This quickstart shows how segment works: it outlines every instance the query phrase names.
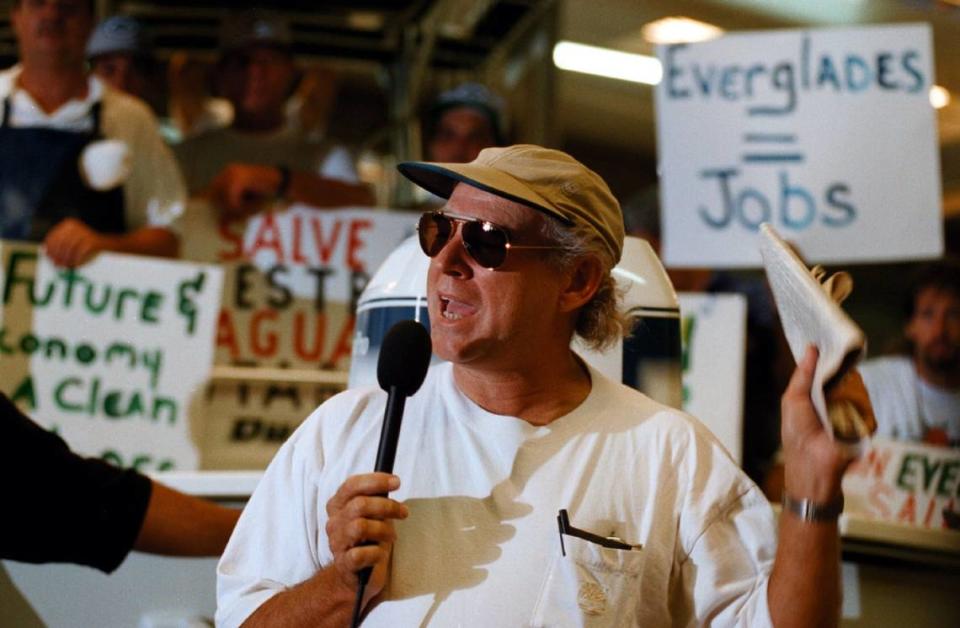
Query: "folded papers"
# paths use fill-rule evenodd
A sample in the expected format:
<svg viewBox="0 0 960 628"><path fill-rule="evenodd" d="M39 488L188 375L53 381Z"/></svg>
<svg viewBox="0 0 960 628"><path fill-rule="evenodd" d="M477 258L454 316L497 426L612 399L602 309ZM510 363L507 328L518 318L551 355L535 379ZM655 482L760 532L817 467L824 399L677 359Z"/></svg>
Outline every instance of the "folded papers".
<svg viewBox="0 0 960 628"><path fill-rule="evenodd" d="M819 352L811 393L812 402L821 421L830 433L845 440L857 441L870 433L861 428L838 433L830 419L830 413L845 415L850 411L848 407L828 408L824 390L836 383L864 356L866 341L862 331L838 305L852 291L852 280L847 273L838 273L828 278L821 267L810 270L798 255L770 225L762 224L761 230L760 250L767 276L780 316L785 335L795 360L799 362L810 344L814 344ZM846 416L836 416L840 420L845 420Z"/></svg>

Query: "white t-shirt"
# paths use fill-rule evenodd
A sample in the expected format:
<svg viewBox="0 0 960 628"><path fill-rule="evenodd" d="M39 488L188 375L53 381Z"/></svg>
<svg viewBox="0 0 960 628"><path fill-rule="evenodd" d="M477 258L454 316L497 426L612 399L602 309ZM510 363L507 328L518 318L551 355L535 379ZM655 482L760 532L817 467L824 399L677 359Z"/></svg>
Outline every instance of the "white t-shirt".
<svg viewBox="0 0 960 628"><path fill-rule="evenodd" d="M910 357L898 356L873 359L864 362L858 367L868 391L878 424L876 436L924 443L931 429L942 430L951 444L960 444L960 391L939 388L922 380L918 375Z"/></svg>
<svg viewBox="0 0 960 628"><path fill-rule="evenodd" d="M408 505L410 518L396 523L397 535L385 597L366 617L363 626L653 626L702 624L770 626L766 592L776 546L774 518L767 501L701 424L591 370L592 390L580 407L543 428L481 409L456 388L450 363L432 367L421 390L407 401L394 470L403 484L392 496ZM280 449L247 505L218 566L217 626L237 626L274 594L306 580L333 560L325 530L325 504L348 476L373 469L386 396L381 390L360 389L343 392L318 408ZM572 526L642 546L638 551L610 549L564 536L566 557L562 556L557 519L559 508L567 509Z"/></svg>
<svg viewBox="0 0 960 628"><path fill-rule="evenodd" d="M343 146L305 141L293 128L285 127L278 131L270 133L255 133L239 131L232 128L216 129L187 139L175 147L175 153L186 178L189 194L195 194L205 189L221 170L230 163L235 162L274 166L284 166L294 169L313 172L325 177L351 183L359 182L355 167L349 152Z"/></svg>
<svg viewBox="0 0 960 628"><path fill-rule="evenodd" d="M0 73L0 102L10 94L12 107L10 122L11 127L40 127L76 131L88 131L92 129L90 109L96 102L101 101L101 131L106 138L121 140L130 148L131 168L130 177L123 183L127 229L132 231L145 226L164 226L176 230L176 223L185 208L186 191L183 179L171 152L160 136L156 119L144 102L111 88L92 75L88 78L88 92L86 98L70 100L52 113L46 114L25 90L16 88L16 82L21 70L19 64Z"/></svg>

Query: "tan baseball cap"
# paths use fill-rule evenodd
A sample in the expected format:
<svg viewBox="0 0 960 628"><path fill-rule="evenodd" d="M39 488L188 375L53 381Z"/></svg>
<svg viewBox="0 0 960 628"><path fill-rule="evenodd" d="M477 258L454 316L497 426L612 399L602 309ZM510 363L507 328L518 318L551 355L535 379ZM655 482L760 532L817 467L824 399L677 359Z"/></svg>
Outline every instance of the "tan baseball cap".
<svg viewBox="0 0 960 628"><path fill-rule="evenodd" d="M443 198L449 198L455 186L462 182L495 195L523 204L557 218L567 225L582 224L593 230L605 243L615 262L620 261L625 233L620 205L600 176L564 152L533 145L508 146L483 149L472 163L404 162L398 165L399 171L414 183Z"/></svg>

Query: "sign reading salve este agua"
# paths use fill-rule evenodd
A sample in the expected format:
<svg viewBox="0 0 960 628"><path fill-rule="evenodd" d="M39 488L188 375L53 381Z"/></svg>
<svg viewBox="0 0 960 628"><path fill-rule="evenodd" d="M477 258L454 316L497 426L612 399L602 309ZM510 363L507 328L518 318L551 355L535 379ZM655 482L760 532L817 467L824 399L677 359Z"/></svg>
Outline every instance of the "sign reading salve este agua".
<svg viewBox="0 0 960 628"><path fill-rule="evenodd" d="M0 323L0 389L40 424L59 433L77 453L104 458L118 465L149 471L197 468L197 453L191 439L191 406L196 404L212 363L214 334L222 285L222 271L215 266L103 253L91 262L76 269L57 268L32 245L4 242L0 248L0 284L2 288L2 319Z"/></svg>
<svg viewBox="0 0 960 628"><path fill-rule="evenodd" d="M319 209L301 205L274 208L242 221L222 221L218 211L202 199L193 199L184 219L183 253L190 260L219 263L224 271L222 305L218 316L214 346L214 362L222 367L245 367L230 379L214 379L208 387L199 413L204 419L199 439L202 468L264 468L282 443L315 407L345 387L354 335L356 303L370 277L392 250L414 231L418 214L363 208Z"/></svg>
<svg viewBox="0 0 960 628"><path fill-rule="evenodd" d="M930 27L926 25L885 25L837 29L757 32L728 35L712 41L658 47L664 76L656 91L658 139L665 263L669 266L749 267L761 265L756 243L759 225L768 221L813 262L878 261L933 257L942 252L941 191L935 111L928 100L934 76Z"/></svg>

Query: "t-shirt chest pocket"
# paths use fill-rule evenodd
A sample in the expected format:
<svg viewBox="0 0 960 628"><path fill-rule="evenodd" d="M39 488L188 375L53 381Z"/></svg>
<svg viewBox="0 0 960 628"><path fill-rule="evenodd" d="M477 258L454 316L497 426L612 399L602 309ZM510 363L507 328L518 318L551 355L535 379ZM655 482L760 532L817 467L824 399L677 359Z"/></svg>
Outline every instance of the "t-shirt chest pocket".
<svg viewBox="0 0 960 628"><path fill-rule="evenodd" d="M558 550L549 567L538 598L530 625L537 628L570 627L598 628L628 626L634 625L640 588L640 580L645 556L642 549L618 549L610 548L573 536L563 535L565 556Z"/></svg>

